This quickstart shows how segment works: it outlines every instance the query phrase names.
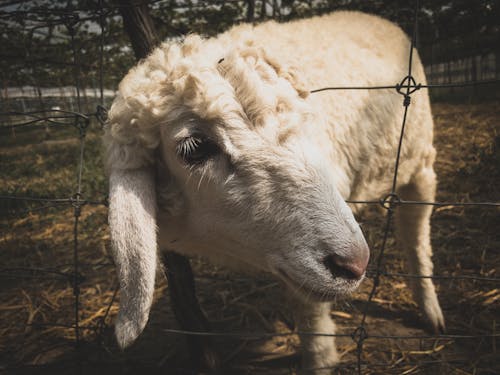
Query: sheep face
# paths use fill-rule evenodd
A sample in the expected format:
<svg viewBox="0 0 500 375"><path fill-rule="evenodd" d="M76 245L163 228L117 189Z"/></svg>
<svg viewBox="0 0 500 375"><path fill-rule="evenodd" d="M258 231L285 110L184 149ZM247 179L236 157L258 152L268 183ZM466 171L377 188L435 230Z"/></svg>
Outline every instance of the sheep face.
<svg viewBox="0 0 500 375"><path fill-rule="evenodd" d="M320 131L316 125L322 119L311 111L305 99L290 80L264 58L261 51L246 51L230 55L211 69L190 73L171 86L176 90L177 110L169 113L167 122L161 129L161 157L163 164L158 174L165 179L158 194L160 210L160 243L166 247L230 262L245 263L276 274L301 294L327 300L355 289L362 279L368 260L368 249L358 224L336 188L336 178L331 158L334 153L328 140L328 135Z"/></svg>
<svg viewBox="0 0 500 375"><path fill-rule="evenodd" d="M322 154L320 137L300 128L305 126L299 123L286 140L281 140L275 121L270 120L257 129L242 117L226 120L222 119L209 123L199 118L184 119L174 126L165 126L162 130L162 166L158 172L159 180L164 179L158 190L160 242L163 246L193 254L202 254L217 260L244 263L276 274L294 289L305 295L326 300L352 291L360 282L368 260L368 249L358 224L335 186L336 179Z"/></svg>
<svg viewBox="0 0 500 375"><path fill-rule="evenodd" d="M206 52L193 47L189 53L175 45L166 50L159 49L125 78L110 113L110 124L107 131L108 163L110 170L110 224L114 255L122 288L121 308L116 327L118 341L124 347L137 336L145 325L151 304L156 264L156 236L153 223L159 224L159 246L189 254L200 254L225 263L245 264L274 273L300 295L317 300L329 300L354 290L361 282L368 262L369 250L359 227L337 188L339 175L335 168L335 155L326 126L317 126L323 119L309 107L306 93L290 68L277 65L261 49L239 48L224 54L224 60L209 58ZM198 42L186 41L184 47Z"/></svg>

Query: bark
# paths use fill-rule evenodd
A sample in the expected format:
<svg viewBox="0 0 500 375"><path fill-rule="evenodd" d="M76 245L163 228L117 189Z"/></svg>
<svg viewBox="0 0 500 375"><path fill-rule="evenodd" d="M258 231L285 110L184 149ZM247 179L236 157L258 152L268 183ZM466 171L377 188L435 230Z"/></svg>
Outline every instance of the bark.
<svg viewBox="0 0 500 375"><path fill-rule="evenodd" d="M129 36L136 59L139 60L146 57L159 43L152 18L151 17L147 3L139 3L135 0L119 0L119 11L122 16L125 30Z"/></svg>
<svg viewBox="0 0 500 375"><path fill-rule="evenodd" d="M207 332L211 331L211 327L196 298L194 278L189 260L184 256L171 252L165 252L163 259L165 265L173 311L176 318L182 329L198 332ZM219 366L219 361L215 352L212 348L213 344L210 337L196 336L189 335L186 337L190 354L195 362L195 367L201 369L216 370Z"/></svg>
<svg viewBox="0 0 500 375"><path fill-rule="evenodd" d="M255 0L247 0L247 13L246 18L247 22L251 22L250 23L254 21L255 11Z"/></svg>

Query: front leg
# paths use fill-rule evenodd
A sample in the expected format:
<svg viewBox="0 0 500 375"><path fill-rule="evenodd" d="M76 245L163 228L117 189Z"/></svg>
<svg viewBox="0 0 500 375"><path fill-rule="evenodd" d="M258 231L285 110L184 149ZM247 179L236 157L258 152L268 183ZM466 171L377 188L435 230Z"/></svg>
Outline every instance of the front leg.
<svg viewBox="0 0 500 375"><path fill-rule="evenodd" d="M321 375L333 374L333 366L339 362L339 355L336 349L335 341L335 337L331 336L322 336L310 335L307 333L314 333L335 334L335 325L330 315L331 309L331 303L306 302L302 305L298 314L298 326L299 332L304 334L300 334L302 349L302 367L304 370L304 374Z"/></svg>
<svg viewBox="0 0 500 375"><path fill-rule="evenodd" d="M440 306L432 279L428 277L433 275L432 252L430 230L430 218L432 211L432 205L407 205L399 207L396 212L396 219L397 223L396 232L399 244L407 252L409 270L411 274L424 277L410 279L410 284L415 298L426 320L434 332L441 333L445 331L445 325L442 311ZM414 176L408 185L399 188L398 193L403 200L416 201L435 201L436 177L431 164L421 168Z"/></svg>
<svg viewBox="0 0 500 375"><path fill-rule="evenodd" d="M210 325L198 302L195 292L195 287L193 275L189 260L183 256L173 252L164 252L163 259L168 281L168 287L171 299L172 307L175 316L181 328L187 331L206 332L210 332ZM194 363L194 368L211 371L216 370L219 366L219 360L217 355L213 348L212 338L205 336L186 335L190 355Z"/></svg>

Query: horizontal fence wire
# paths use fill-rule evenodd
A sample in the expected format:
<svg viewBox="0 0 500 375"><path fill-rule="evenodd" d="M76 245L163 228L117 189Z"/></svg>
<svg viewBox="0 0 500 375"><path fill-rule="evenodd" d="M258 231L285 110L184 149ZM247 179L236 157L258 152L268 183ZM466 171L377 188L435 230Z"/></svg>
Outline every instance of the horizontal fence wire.
<svg viewBox="0 0 500 375"><path fill-rule="evenodd" d="M434 89L461 88L477 86L492 85L500 84L500 79L492 79L490 80L486 80L474 82L447 83L435 84L426 84L414 83L409 85L404 83L404 81L398 84L391 85L371 86L335 86L327 87L311 90L310 93L317 93L325 91L344 90L396 90L399 94L403 88L406 88L413 92L417 90L424 89Z"/></svg>
<svg viewBox="0 0 500 375"><path fill-rule="evenodd" d="M51 323L25 323L19 326L8 325L23 330L27 327L44 328L62 328L74 330L75 344L78 351L81 343L81 331L94 331L101 340L108 324L107 319L118 294L118 286L114 290L103 316L97 325L80 324L81 306L81 285L85 278L81 271L83 264L79 253L82 209L87 205L108 206L107 195L104 191L99 199L85 199L82 190L82 179L84 171L86 136L91 120L96 120L101 127L105 124L107 111L104 100L103 72L105 49L105 18L117 17L120 5L99 1L96 7L41 8L28 10L0 11L0 20L23 20L30 23L25 30L34 30L44 27L64 26L68 31L72 53L72 61L63 62L73 67L73 78L77 96L77 111L54 109L45 109L34 111L8 111L0 113L0 122L14 119L14 123L0 126L0 132L44 129L48 126L73 128L77 131L79 154L77 163L76 188L71 197L47 197L0 195L0 202L23 202L27 204L39 204L39 207L8 208L7 212L18 215L58 207L68 207L73 209L73 237L72 250L73 254L72 271L61 271L57 268L25 267L0 267L0 278L65 280L71 284L73 292L73 324ZM413 32L409 44L408 75L400 83L369 86L328 86L311 90L312 94L326 95L329 90L392 90L401 95L404 111L394 169L392 188L389 194L377 200L346 200L348 204L379 205L387 211L382 244L378 250L375 265L367 270L366 277L374 282L362 310L361 322L349 333L335 334L316 332L224 332L210 331L204 332L176 329L160 329L165 334L188 336L231 337L243 340L287 337L291 335L351 338L356 345L356 363L339 363L334 369L350 369L361 375L366 370L377 368L396 368L400 366L422 366L442 364L444 360L416 361L401 360L397 363L372 363L364 360L364 345L367 340L446 340L464 339L471 340L500 338L498 333L472 335L452 334L414 335L389 335L371 334L366 320L382 277L395 278L448 280L472 280L480 282L499 282L500 278L477 275L420 275L385 271L383 267L386 247L394 213L398 206L413 205L425 205L437 207L477 207L484 209L500 207L500 202L481 202L459 201L448 202L412 201L399 198L396 189L400 156L405 130L408 109L411 104L411 95L421 89L440 89L495 85L500 83L499 79L458 83L424 84L416 82L412 74L413 52L416 41L420 4L415 0ZM82 68L76 43L76 30L88 21L97 22L100 26L98 73L99 81L99 103L93 112L84 114L82 107L80 79ZM464 363L459 360L447 359L445 363ZM162 1L148 1L149 5L155 6ZM140 6L143 1L124 6ZM225 3L212 1L205 3L216 4ZM303 369L313 372L322 369ZM451 114L437 114L437 116L447 116ZM103 266L113 265L104 262Z"/></svg>

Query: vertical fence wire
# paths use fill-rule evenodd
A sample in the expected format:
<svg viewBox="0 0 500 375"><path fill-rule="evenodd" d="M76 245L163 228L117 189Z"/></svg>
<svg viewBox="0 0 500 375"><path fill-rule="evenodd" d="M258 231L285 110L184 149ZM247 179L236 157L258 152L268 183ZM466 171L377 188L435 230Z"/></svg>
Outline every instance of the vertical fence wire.
<svg viewBox="0 0 500 375"><path fill-rule="evenodd" d="M416 42L419 6L419 0L416 0L415 3L413 32L410 41L408 67L408 75L402 81L400 85L405 88L403 104L404 110L397 150L395 161L394 172L391 191L385 200L388 201L387 214L382 244L377 257L376 264L375 275L373 281L373 285L365 305L360 325L353 334L353 338L357 345L357 371L359 375L362 375L362 360L363 344L367 336L365 325L369 308L375 294L380 283L382 265L385 251L394 213L394 202L399 199L396 190L399 165L404 137L408 110L411 103L411 99L412 85L415 86L415 81L412 75L413 50ZM401 89L397 91L401 94Z"/></svg>
<svg viewBox="0 0 500 375"><path fill-rule="evenodd" d="M78 236L79 221L81 213L81 185L83 169L85 138L85 128L81 123L79 117L75 117L75 124L79 132L79 153L77 179L77 188L73 198L74 216L73 249L73 259L74 263L73 268L74 275L73 279L74 309L74 319L76 346L78 348L80 344L80 329L79 325L80 305L80 286L78 274L79 273ZM79 75L79 69L77 53L77 49L75 43L75 30L78 20L75 18L69 20L67 26L70 36L73 60L73 68L74 80L77 97L77 104L78 112L81 112L80 88Z"/></svg>

